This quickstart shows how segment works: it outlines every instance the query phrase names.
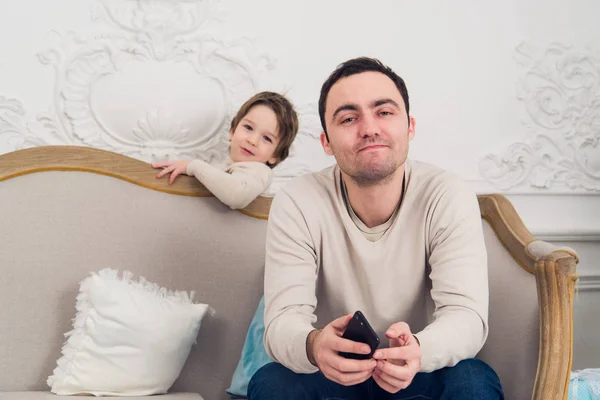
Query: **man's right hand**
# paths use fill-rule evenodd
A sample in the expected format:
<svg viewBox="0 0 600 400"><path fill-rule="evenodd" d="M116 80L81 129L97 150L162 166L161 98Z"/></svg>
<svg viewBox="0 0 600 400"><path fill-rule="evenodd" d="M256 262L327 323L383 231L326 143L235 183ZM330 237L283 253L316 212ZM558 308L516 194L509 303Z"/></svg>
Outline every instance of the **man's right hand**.
<svg viewBox="0 0 600 400"><path fill-rule="evenodd" d="M374 359L362 360L347 359L339 355L338 352L344 352L362 354L366 354L370 353L370 347L366 344L352 341L341 337L352 317L352 314L348 314L333 321L321 330L317 330L310 332L307 342L307 352L310 359L328 379L345 386L355 385L363 382L371 377L377 364Z"/></svg>

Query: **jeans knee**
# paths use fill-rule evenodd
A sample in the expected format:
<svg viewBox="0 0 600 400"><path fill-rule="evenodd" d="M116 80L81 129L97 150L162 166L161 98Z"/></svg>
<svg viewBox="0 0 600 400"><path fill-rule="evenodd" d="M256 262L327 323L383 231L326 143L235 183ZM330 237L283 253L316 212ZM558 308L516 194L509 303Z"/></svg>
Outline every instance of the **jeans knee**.
<svg viewBox="0 0 600 400"><path fill-rule="evenodd" d="M274 362L265 365L256 371L249 381L247 392L248 399L256 399L258 400L266 398L263 394L273 392L273 386L277 386L281 380L279 376L283 371L279 370L284 367L280 364Z"/></svg>
<svg viewBox="0 0 600 400"><path fill-rule="evenodd" d="M453 367L448 369L444 381L444 391L448 399L461 399L502 400L504 397L499 378L495 372L489 365L482 361L477 359L468 359L460 362Z"/></svg>
<svg viewBox="0 0 600 400"><path fill-rule="evenodd" d="M302 398L297 396L303 392L298 387L300 383L297 374L278 363L272 362L260 368L252 377L249 383L247 392L248 400L264 400L287 399Z"/></svg>

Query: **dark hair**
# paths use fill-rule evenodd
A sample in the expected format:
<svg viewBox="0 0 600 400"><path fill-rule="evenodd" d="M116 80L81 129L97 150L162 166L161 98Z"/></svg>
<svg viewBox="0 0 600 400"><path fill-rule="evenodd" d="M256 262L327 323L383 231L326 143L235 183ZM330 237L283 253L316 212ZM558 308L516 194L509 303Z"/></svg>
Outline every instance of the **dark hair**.
<svg viewBox="0 0 600 400"><path fill-rule="evenodd" d="M384 65L378 59L365 57L354 58L339 65L332 73L323 84L321 89L319 101L319 114L323 130L328 140L329 140L327 133L325 119L325 108L328 95L333 85L343 78L360 73L373 71L382 73L391 79L399 90L404 102L407 114L409 116L409 95L404 80L399 76L389 67Z"/></svg>
<svg viewBox="0 0 600 400"><path fill-rule="evenodd" d="M268 166L272 168L288 157L291 145L295 138L298 131L299 124L297 114L291 102L285 97L278 93L265 91L256 94L245 102L240 108L231 122L231 131L235 130L242 119L247 115L251 108L257 105L264 105L272 110L276 116L277 120L279 137L279 142L274 154L279 160L274 164L267 163Z"/></svg>

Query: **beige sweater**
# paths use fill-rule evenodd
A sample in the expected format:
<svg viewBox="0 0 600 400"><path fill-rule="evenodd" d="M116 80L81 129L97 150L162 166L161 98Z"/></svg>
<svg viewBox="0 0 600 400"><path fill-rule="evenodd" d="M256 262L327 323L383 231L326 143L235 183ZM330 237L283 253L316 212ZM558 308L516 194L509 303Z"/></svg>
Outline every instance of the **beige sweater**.
<svg viewBox="0 0 600 400"><path fill-rule="evenodd" d="M427 372L454 365L463 359L474 357L482 347L487 336L488 299L487 258L478 203L475 195L461 180L449 173L423 163L407 161L405 197L389 228L378 241L370 242L354 223L344 202L340 173L337 166L295 179L276 194L271 208L267 233L265 280L265 348L272 358L298 373L310 373L318 370L309 362L306 352L306 339L309 331L327 324L338 317L361 309L380 337L383 346L389 346L384 333L392 323L406 321L419 340L422 350L421 371Z"/></svg>
<svg viewBox="0 0 600 400"><path fill-rule="evenodd" d="M240 209L245 207L265 191L269 186L271 182L273 174L272 169L265 164L257 162L243 162L229 163L223 169L200 160L194 160L187 165L186 175L195 176L204 186L222 202L233 209Z"/></svg>

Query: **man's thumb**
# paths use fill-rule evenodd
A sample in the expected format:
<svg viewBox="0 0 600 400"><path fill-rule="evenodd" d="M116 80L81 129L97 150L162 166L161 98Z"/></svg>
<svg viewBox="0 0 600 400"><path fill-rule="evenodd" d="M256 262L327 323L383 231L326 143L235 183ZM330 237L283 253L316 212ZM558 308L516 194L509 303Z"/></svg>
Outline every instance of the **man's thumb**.
<svg viewBox="0 0 600 400"><path fill-rule="evenodd" d="M331 326L336 329L343 330L345 329L352 318L353 314L349 314L338 318L331 322Z"/></svg>

